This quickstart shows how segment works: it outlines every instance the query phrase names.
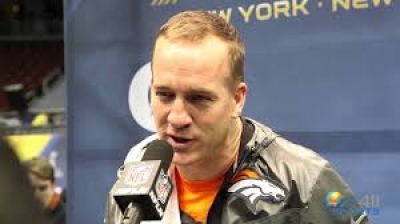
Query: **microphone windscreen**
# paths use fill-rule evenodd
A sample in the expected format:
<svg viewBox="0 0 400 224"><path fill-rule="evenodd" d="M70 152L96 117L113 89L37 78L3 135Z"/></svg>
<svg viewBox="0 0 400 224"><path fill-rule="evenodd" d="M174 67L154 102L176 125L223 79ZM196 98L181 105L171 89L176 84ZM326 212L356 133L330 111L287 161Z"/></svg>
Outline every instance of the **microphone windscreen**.
<svg viewBox="0 0 400 224"><path fill-rule="evenodd" d="M173 154L174 153L171 145L165 141L161 140L154 140L148 144L146 148L147 148L142 158L142 161L153 160L161 160L163 164L163 167L166 171L172 162Z"/></svg>

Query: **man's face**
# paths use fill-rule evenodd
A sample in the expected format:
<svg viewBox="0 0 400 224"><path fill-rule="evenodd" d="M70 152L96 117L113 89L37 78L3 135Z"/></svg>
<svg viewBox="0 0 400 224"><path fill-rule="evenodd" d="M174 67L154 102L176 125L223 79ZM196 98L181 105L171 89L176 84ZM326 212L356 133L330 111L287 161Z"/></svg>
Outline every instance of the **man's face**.
<svg viewBox="0 0 400 224"><path fill-rule="evenodd" d="M29 178L35 191L35 195L39 200L44 207L47 207L49 204L54 192L54 183L50 180L43 179L38 177L38 176L31 174L29 174Z"/></svg>
<svg viewBox="0 0 400 224"><path fill-rule="evenodd" d="M230 77L228 50L227 45L219 39L210 36L198 44L185 41L177 41L173 42L163 38L158 39L153 57L153 74L151 92L151 105L158 134L174 148L173 162L178 166L197 165L209 163L228 151L229 141L235 131L234 122L237 122L237 117L243 105L244 93L237 94L228 89L227 81Z"/></svg>

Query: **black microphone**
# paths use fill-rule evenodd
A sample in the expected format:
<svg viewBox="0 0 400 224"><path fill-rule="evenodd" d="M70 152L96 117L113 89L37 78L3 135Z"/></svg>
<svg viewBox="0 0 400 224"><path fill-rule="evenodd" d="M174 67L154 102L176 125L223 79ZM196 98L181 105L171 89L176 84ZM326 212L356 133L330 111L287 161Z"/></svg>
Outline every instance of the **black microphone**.
<svg viewBox="0 0 400 224"><path fill-rule="evenodd" d="M116 183L113 193L114 198L124 215L121 224L130 223L139 223L143 220L160 220L163 218L166 206L172 192L172 182L167 172L172 160L173 154L172 146L166 142L161 140L154 140L147 145L146 150L141 161L127 163L124 167L120 178Z"/></svg>

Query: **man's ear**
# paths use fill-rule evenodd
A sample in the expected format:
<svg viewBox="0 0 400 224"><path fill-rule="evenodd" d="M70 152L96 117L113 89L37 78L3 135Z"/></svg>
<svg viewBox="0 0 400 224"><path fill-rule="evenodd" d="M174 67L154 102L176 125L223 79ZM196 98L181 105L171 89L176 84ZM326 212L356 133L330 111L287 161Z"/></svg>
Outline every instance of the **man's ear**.
<svg viewBox="0 0 400 224"><path fill-rule="evenodd" d="M247 86L244 82L240 82L237 86L234 93L235 106L234 110L232 114L232 118L235 118L240 116L242 112L244 106L247 93Z"/></svg>

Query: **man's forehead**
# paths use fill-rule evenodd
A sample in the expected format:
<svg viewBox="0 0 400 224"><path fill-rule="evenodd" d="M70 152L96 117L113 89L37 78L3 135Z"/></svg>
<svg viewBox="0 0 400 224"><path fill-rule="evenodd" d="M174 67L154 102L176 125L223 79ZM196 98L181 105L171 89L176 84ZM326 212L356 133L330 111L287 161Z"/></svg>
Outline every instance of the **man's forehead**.
<svg viewBox="0 0 400 224"><path fill-rule="evenodd" d="M191 82L187 84L182 84L182 79L173 78L169 79L159 77L152 75L151 87L158 90L177 91L183 91L192 93L205 94L211 94L218 95L217 93L225 89L229 90L232 82L231 80L231 76L225 75L222 80L218 81L214 78L205 82L201 82L199 79L198 82Z"/></svg>
<svg viewBox="0 0 400 224"><path fill-rule="evenodd" d="M229 46L227 43L216 36L212 35L208 35L203 38L195 41L187 39L175 39L171 40L163 37L158 38L155 43L153 50L152 60L157 59L159 55L164 55L168 58L171 55L176 55L176 52L181 52L185 50L190 52L190 55L203 54L205 50L210 50L214 52L214 55L219 55L219 57L225 60L229 60Z"/></svg>

